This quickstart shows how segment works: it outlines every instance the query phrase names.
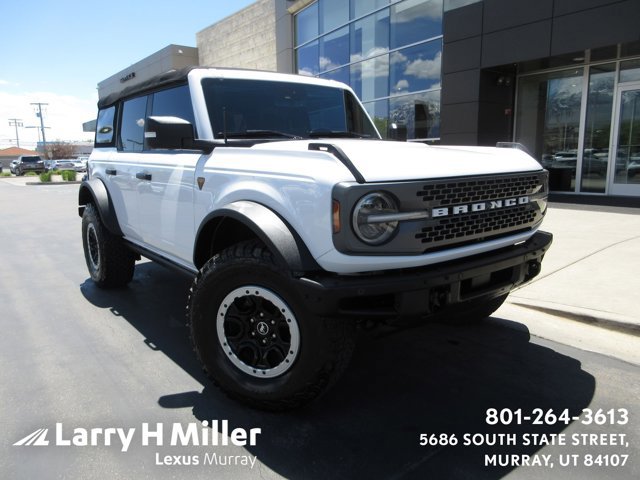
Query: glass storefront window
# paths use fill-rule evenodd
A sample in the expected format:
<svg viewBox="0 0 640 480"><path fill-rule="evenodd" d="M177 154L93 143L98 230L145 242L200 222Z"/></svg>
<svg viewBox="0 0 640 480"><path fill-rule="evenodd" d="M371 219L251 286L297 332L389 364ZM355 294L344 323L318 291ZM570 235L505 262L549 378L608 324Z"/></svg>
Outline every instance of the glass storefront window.
<svg viewBox="0 0 640 480"><path fill-rule="evenodd" d="M320 38L320 44L319 71L322 72L334 69L338 67L349 63L349 28L346 27Z"/></svg>
<svg viewBox="0 0 640 480"><path fill-rule="evenodd" d="M390 53L390 95L400 95L412 92L440 88L441 80L441 69L442 51L441 40L427 43Z"/></svg>
<svg viewBox="0 0 640 480"><path fill-rule="evenodd" d="M616 64L608 64L590 67L589 86L587 105L587 112L585 128L585 135L582 165L581 191L592 193L605 193L610 144L611 122L613 104Z"/></svg>
<svg viewBox="0 0 640 480"><path fill-rule="evenodd" d="M381 136L386 139L389 138L389 104L388 99L365 103L364 106L373 121Z"/></svg>
<svg viewBox="0 0 640 480"><path fill-rule="evenodd" d="M318 0L320 33L326 33L346 24L349 20L349 2L344 0Z"/></svg>
<svg viewBox="0 0 640 480"><path fill-rule="evenodd" d="M314 76L319 73L319 41L314 41L296 50L297 72L303 75Z"/></svg>
<svg viewBox="0 0 640 480"><path fill-rule="evenodd" d="M442 34L443 0L404 0L391 6L390 43L390 48L393 49L419 42L426 39L433 38Z"/></svg>
<svg viewBox="0 0 640 480"><path fill-rule="evenodd" d="M389 121L395 124L402 137L409 139L435 139L440 137L440 90L429 92L409 95L398 97L394 97L389 100ZM406 135L402 132L406 130Z"/></svg>
<svg viewBox="0 0 640 480"><path fill-rule="evenodd" d="M389 49L389 11L386 9L377 13L364 18L355 22L351 26L351 57L350 55L351 62L355 62L387 52Z"/></svg>
<svg viewBox="0 0 640 480"><path fill-rule="evenodd" d="M615 183L624 185L629 184L640 184L640 89L632 89L621 92L620 101L620 108L618 134L618 149L616 157L615 176Z"/></svg>
<svg viewBox="0 0 640 480"><path fill-rule="evenodd" d="M621 62L620 67L620 82L633 82L640 81L640 59Z"/></svg>
<svg viewBox="0 0 640 480"><path fill-rule="evenodd" d="M350 17L351 19L355 19L372 12L377 9L389 4L389 0L351 0Z"/></svg>
<svg viewBox="0 0 640 480"><path fill-rule="evenodd" d="M556 191L574 191L580 126L580 118L583 76L583 68L524 77L520 78L518 92L516 141L525 145L534 156L550 173L550 189Z"/></svg>
<svg viewBox="0 0 640 480"><path fill-rule="evenodd" d="M296 46L298 46L317 37L319 33L318 30L318 3L314 3L298 13L295 17L295 22Z"/></svg>
<svg viewBox="0 0 640 480"><path fill-rule="evenodd" d="M376 98L385 97L388 95L389 87L389 55L383 55L355 64L351 64L350 84L358 96L363 102L372 100Z"/></svg>
<svg viewBox="0 0 640 480"><path fill-rule="evenodd" d="M349 85L350 75L350 69L349 65L344 67L340 68L324 73L318 76L321 78L338 81Z"/></svg>

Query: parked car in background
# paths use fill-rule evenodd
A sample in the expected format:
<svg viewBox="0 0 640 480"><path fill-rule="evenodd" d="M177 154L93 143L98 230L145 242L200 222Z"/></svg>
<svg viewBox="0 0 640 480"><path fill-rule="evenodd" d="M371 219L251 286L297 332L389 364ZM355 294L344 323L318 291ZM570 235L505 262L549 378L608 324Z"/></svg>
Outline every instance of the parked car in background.
<svg viewBox="0 0 640 480"><path fill-rule="evenodd" d="M83 161L79 159L75 159L77 160L73 160L73 169L77 172L82 172L80 173L86 172L87 168L86 165L86 161Z"/></svg>
<svg viewBox="0 0 640 480"><path fill-rule="evenodd" d="M56 160L54 165L52 169L60 171L61 170L75 170L75 167L74 160L70 159L59 159L61 160Z"/></svg>
<svg viewBox="0 0 640 480"><path fill-rule="evenodd" d="M23 155L18 158L17 162L18 162L15 168L15 174L18 176L24 175L26 173L31 171L37 173L41 173L45 172L45 165L43 161L40 156L36 155Z"/></svg>
<svg viewBox="0 0 640 480"><path fill-rule="evenodd" d="M10 164L10 171L12 174L16 174L16 169L18 162L18 160L12 160Z"/></svg>

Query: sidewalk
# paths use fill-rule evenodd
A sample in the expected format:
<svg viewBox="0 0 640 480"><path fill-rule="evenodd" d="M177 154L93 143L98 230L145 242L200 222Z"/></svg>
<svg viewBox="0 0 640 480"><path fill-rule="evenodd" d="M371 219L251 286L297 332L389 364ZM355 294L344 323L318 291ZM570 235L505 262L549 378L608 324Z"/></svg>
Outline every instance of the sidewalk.
<svg viewBox="0 0 640 480"><path fill-rule="evenodd" d="M526 306L545 312L550 312L573 319L616 329L626 329L640 334L640 209L627 209L611 207L601 207L595 212L592 207L574 205L552 204L541 228L554 234L554 241L544 260L541 274L531 283L513 292L508 299L511 304Z"/></svg>

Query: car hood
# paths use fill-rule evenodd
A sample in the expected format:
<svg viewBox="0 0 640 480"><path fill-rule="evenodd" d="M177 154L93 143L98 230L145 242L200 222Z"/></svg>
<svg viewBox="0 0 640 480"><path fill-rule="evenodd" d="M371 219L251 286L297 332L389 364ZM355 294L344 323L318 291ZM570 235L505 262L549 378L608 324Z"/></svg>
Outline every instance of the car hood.
<svg viewBox="0 0 640 480"><path fill-rule="evenodd" d="M375 182L416 180L462 176L469 176L542 170L541 165L526 153L520 150L508 148L442 146L430 146L420 143L397 142L377 140L325 139L307 141L294 141L256 144L253 149L296 151L308 151L310 144L329 144L341 149L367 182Z"/></svg>

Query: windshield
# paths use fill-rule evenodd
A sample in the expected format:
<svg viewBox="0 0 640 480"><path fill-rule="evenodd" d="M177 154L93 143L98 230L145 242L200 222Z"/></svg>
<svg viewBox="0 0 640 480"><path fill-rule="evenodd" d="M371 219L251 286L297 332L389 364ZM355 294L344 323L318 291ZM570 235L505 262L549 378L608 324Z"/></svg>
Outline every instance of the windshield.
<svg viewBox="0 0 640 480"><path fill-rule="evenodd" d="M357 101L350 92L341 89L315 85L258 80L236 79L211 79L202 80L205 98L214 135L217 139L225 136L232 138L270 138L283 139L290 138L351 137L365 137L378 138L375 129Z"/></svg>
<svg viewBox="0 0 640 480"><path fill-rule="evenodd" d="M25 156L21 158L22 162L37 162L41 160L42 159L38 156Z"/></svg>

